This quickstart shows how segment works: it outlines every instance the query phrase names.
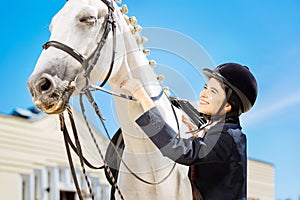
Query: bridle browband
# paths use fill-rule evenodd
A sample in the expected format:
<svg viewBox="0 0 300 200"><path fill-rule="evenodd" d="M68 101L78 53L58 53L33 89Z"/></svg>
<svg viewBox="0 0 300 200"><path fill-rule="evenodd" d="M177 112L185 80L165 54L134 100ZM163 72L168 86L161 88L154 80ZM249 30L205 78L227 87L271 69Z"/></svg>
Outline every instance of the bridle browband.
<svg viewBox="0 0 300 200"><path fill-rule="evenodd" d="M108 7L108 13L106 17L104 27L104 31L100 40L96 48L91 54L88 58L86 58L81 54L77 51L69 46L58 41L50 41L46 42L43 46L43 49L46 50L50 47L52 47L56 48L65 52L71 56L80 63L82 67L85 71L84 76L86 79L86 87L87 87L89 83L88 82L90 75L90 74L97 62L101 54L101 51L107 40L107 39L110 32L111 30L113 34L113 44L112 57L109 69L107 74L100 86L100 87L104 86L110 77L111 74L113 69L116 51L115 52L116 46L116 27L114 18L113 14L114 10L112 4L105 0L101 1L106 4Z"/></svg>

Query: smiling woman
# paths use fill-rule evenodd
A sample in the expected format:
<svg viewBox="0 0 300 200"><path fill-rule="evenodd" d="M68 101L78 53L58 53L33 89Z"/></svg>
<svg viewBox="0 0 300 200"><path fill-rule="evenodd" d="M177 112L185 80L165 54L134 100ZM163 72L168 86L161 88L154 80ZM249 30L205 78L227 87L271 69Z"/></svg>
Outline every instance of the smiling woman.
<svg viewBox="0 0 300 200"><path fill-rule="evenodd" d="M230 104L226 103L226 104L222 110L218 111L221 108L223 103L226 99L226 94L224 89L217 79L213 78L211 78L207 83L204 88L200 94L200 100L199 104L198 109L199 112L204 113L208 115L214 115L219 111L219 113L219 114L224 115L228 109L231 109Z"/></svg>
<svg viewBox="0 0 300 200"><path fill-rule="evenodd" d="M120 87L124 88L130 91L143 107L145 113L138 118L136 122L144 131L152 141L161 151L163 155L181 164L191 166L189 175L192 185L194 200L199 199L209 199L213 200L226 199L230 199L234 200L239 199L245 200L247 196L246 188L247 180L246 136L241 131L241 127L239 123L239 115L246 112L254 105L257 95L257 84L255 79L247 67L234 63L225 63L217 67L213 70L205 69L203 71L205 75L209 78L208 82L200 95L199 112L207 116L209 123L205 126L196 134L191 137L186 139L178 137L178 133L165 122L152 100L137 79L132 79L122 82ZM185 122L190 129L191 123L187 123L184 117ZM200 128L194 125L195 130Z"/></svg>

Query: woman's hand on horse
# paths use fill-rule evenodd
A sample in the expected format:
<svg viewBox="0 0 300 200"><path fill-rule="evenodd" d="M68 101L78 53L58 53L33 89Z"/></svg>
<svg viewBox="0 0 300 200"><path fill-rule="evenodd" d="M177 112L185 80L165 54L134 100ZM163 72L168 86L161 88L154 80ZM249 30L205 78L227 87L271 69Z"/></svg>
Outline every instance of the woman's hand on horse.
<svg viewBox="0 0 300 200"><path fill-rule="evenodd" d="M135 92L136 93L137 90L142 89L143 89L143 85L141 83L138 79L129 79L122 81L120 85L120 88L122 88L128 91L129 91L133 96Z"/></svg>
<svg viewBox="0 0 300 200"><path fill-rule="evenodd" d="M199 137L199 132L193 132L199 128L193 123L184 115L182 115L182 122L186 124L186 125L189 129L194 137Z"/></svg>
<svg viewBox="0 0 300 200"><path fill-rule="evenodd" d="M120 87L130 92L137 100L142 106L144 111L145 112L149 110L156 105L154 103L148 94L139 80L135 79L129 79L121 82Z"/></svg>
<svg viewBox="0 0 300 200"><path fill-rule="evenodd" d="M186 116L182 115L182 122L183 122L188 126L189 130L189 131L193 131L198 129L198 127L189 120Z"/></svg>

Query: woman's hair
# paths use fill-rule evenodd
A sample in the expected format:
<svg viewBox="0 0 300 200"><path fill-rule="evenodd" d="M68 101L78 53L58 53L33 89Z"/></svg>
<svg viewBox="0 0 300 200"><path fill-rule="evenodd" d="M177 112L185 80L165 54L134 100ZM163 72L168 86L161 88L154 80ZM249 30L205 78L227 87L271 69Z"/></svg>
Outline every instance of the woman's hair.
<svg viewBox="0 0 300 200"><path fill-rule="evenodd" d="M237 94L233 91L232 92L230 96L227 100L227 104L228 102L231 106L231 111L228 113L226 113L225 122L226 123L239 123L239 111L242 105L242 103L240 99ZM227 95L230 89L227 85L223 84L224 85L224 89L226 94Z"/></svg>

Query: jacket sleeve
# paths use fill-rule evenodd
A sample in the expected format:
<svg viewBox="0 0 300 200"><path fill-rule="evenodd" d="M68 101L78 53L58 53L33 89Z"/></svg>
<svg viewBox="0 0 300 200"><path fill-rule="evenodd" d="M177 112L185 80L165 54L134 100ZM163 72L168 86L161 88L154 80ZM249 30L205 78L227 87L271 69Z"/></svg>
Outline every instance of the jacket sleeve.
<svg viewBox="0 0 300 200"><path fill-rule="evenodd" d="M207 135L204 139L191 137L192 138L186 139L180 138L176 132L165 122L160 113L156 107L154 107L139 117L136 122L148 136L157 147L159 148L163 155L179 163L186 165L190 165L195 163L216 162L221 162L225 161L230 153L227 144L221 145L215 145L219 140L221 134L219 130L219 132L207 134Z"/></svg>

